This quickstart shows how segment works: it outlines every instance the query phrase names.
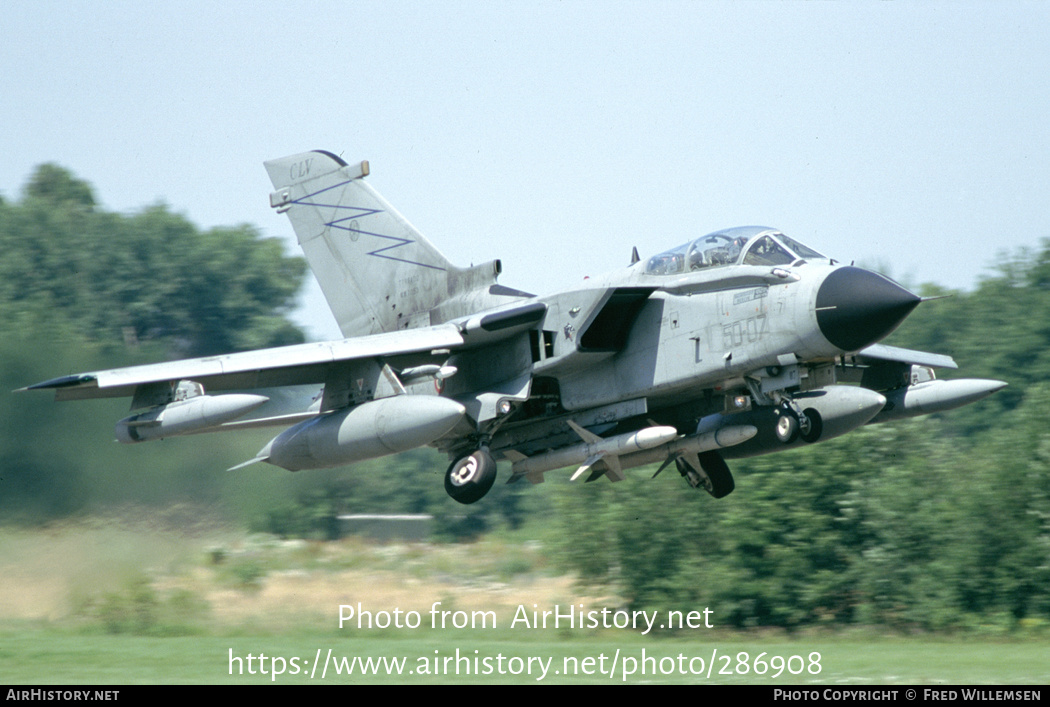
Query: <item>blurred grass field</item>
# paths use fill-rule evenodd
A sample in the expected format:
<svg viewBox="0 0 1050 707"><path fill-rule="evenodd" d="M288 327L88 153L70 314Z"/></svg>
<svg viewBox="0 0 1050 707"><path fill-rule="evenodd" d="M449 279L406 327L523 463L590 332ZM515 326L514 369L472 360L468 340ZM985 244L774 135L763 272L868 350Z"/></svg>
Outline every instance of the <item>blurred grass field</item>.
<svg viewBox="0 0 1050 707"><path fill-rule="evenodd" d="M1050 637L1040 633L1020 636L995 630L958 636L884 636L872 630L824 630L789 636L779 632L735 633L718 629L718 607L712 607L714 627L644 635L633 629L537 628L510 624L517 612L577 606L618 608L615 593L581 589L549 564L541 543L519 537L495 536L469 544L380 544L354 539L332 542L283 541L270 536L250 535L175 509L159 519L155 514L64 523L41 530L2 529L0 542L0 678L12 684L297 683L322 682L318 657L404 659L403 666L354 664L355 675L340 674L328 659L327 683L431 683L648 682L846 685L869 684L1043 684L1050 682ZM419 611L420 628L358 629L354 623L338 628L339 606L359 604L378 620L378 612ZM499 627L430 629L430 610L435 601L446 611L493 612ZM274 667L285 670L273 681Z"/></svg>
<svg viewBox="0 0 1050 707"><path fill-rule="evenodd" d="M646 638L624 633L574 636L549 630L512 636L506 631L451 635L439 632L378 636L308 632L298 635L247 631L223 636L210 635L163 638L86 634L47 627L22 627L0 631L0 657L4 681L13 684L314 684L597 683L617 684L670 683L849 686L854 685L1046 685L1050 679L1050 645L1042 641L1015 642L903 638L808 637L791 640L728 636L698 640ZM745 651L751 663L762 654L767 662L772 656L806 656L820 652L820 672L793 675L785 670L777 678L766 663L765 675L738 674L738 655ZM331 648L334 657L405 658L404 669L397 673L381 668L349 675L330 666L324 679L320 667L313 676L308 672L318 650L323 660ZM546 676L536 667L528 673L525 661L530 657L551 658ZM438 674L418 674L421 663L437 667ZM719 652L711 675L705 673L713 649ZM478 670L470 666L475 656L491 659ZM256 657L251 675L245 658L250 654ZM457 655L468 657L457 675ZM636 661L626 676L624 657ZM575 674L565 674L566 661L577 668ZM803 665L801 658L792 665L792 672ZM284 669L274 678L275 664ZM267 660L264 667L256 659L261 655ZM588 671L583 660L594 659ZM653 660L643 667L643 655ZM703 657L704 665L689 659ZM503 664L494 662L502 654Z"/></svg>

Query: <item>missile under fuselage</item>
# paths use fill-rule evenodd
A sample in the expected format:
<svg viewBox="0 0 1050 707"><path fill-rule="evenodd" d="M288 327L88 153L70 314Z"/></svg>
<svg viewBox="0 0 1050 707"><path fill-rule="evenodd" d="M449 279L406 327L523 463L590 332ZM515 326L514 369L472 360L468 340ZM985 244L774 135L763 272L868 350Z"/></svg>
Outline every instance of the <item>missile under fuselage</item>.
<svg viewBox="0 0 1050 707"><path fill-rule="evenodd" d="M221 424L239 418L270 400L266 396L247 394L225 394L216 396L201 395L155 407L147 411L124 418L117 423L114 434L121 443L133 443L207 431Z"/></svg>
<svg viewBox="0 0 1050 707"><path fill-rule="evenodd" d="M667 426L653 426L634 432L622 434L590 443L584 442L567 448L539 454L513 462L512 470L514 477L526 476L534 479L537 475L560 468L583 464L590 458L602 455L615 456L622 468L631 468L665 460L670 456L711 450L740 443L755 435L757 431L754 427L745 425L722 428L716 431L679 437L677 429Z"/></svg>
<svg viewBox="0 0 1050 707"><path fill-rule="evenodd" d="M569 466L583 464L588 458L604 455L619 456L666 444L678 436L677 429L669 426L652 426L644 429L590 442L582 442L566 448L539 454L514 462L512 469L514 476L536 474Z"/></svg>
<svg viewBox="0 0 1050 707"><path fill-rule="evenodd" d="M627 469L665 461L669 458L728 448L741 444L753 438L759 430L752 425L741 424L722 427L716 430L688 435L680 438L666 445L622 456L619 460L622 468Z"/></svg>

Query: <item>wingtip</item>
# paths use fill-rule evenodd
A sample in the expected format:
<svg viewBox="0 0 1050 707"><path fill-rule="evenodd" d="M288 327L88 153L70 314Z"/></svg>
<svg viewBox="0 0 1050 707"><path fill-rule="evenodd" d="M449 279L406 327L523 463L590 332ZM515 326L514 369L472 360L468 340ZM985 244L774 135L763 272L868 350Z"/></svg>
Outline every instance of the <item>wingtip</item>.
<svg viewBox="0 0 1050 707"><path fill-rule="evenodd" d="M97 380L95 374L74 374L70 375L62 376L44 381L17 389L13 392L23 392L32 390L51 389L59 389L79 386L91 383Z"/></svg>

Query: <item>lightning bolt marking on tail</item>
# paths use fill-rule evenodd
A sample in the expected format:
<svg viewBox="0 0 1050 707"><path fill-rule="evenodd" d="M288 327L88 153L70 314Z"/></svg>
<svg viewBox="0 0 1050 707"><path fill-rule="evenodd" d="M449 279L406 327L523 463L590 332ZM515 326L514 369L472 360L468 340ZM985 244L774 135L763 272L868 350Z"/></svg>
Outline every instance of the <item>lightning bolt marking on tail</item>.
<svg viewBox="0 0 1050 707"><path fill-rule="evenodd" d="M367 255L442 271L446 268L392 256L384 253L416 242L410 239L376 233L353 227L348 222L383 212L383 210L337 204L320 203L310 200L323 193L350 184L352 180L347 180L294 200L290 203L297 205L303 205L334 209L340 211L353 211L357 212L326 223L328 227L368 236L384 239L395 242L391 245L368 252Z"/></svg>

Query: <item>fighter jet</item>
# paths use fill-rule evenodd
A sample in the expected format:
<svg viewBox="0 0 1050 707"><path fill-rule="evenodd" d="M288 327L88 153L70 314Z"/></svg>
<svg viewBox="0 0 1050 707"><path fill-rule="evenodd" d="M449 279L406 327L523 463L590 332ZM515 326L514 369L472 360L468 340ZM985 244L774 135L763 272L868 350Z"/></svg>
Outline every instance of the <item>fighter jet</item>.
<svg viewBox="0 0 1050 707"><path fill-rule="evenodd" d="M116 439L127 444L183 435L271 426L287 426L240 468L261 461L292 471L340 466L429 445L449 455L445 489L459 503L475 503L492 488L500 461L510 468L508 481L542 482L547 471L573 467L572 479L624 481L626 469L659 464L656 474L672 464L691 486L721 498L735 488L726 459L771 453L835 438L863 425L943 411L977 401L1007 385L997 380L937 380L934 368L957 368L951 357L879 345L923 299L878 273L838 262L770 227L749 226L716 231L642 260L636 251L625 269L584 280L577 289L540 297L499 284L500 260L463 268L454 266L367 183L368 162L350 164L330 152L312 151L264 163L273 184L269 205L287 215L345 339L65 376L29 386L22 390L55 389L57 401L130 396L132 414L116 423ZM306 385L318 392L311 405L291 414L266 414L269 388Z"/></svg>

